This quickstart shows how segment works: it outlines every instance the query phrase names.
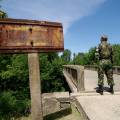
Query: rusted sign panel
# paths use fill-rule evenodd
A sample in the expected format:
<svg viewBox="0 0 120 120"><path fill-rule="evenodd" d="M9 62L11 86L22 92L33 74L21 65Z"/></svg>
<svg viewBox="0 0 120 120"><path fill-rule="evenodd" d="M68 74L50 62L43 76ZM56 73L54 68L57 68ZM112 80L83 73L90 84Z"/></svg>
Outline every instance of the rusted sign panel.
<svg viewBox="0 0 120 120"><path fill-rule="evenodd" d="M13 53L30 52L46 52L57 51L61 51L64 49L63 32L63 28L61 23L50 22L42 21L25 20L11 19L0 19L0 53Z"/></svg>

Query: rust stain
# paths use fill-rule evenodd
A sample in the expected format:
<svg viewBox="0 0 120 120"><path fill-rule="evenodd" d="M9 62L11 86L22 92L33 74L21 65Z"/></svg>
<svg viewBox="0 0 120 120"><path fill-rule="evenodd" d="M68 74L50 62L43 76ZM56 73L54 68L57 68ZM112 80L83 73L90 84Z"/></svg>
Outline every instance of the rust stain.
<svg viewBox="0 0 120 120"><path fill-rule="evenodd" d="M0 19L0 53L12 53L36 52L45 52L58 51L62 51L64 48L63 32L63 28L61 23L48 22L44 21L23 20L10 19Z"/></svg>
<svg viewBox="0 0 120 120"><path fill-rule="evenodd" d="M17 26L16 24L16 27L14 27L10 25L6 27L8 28L6 29L9 29L9 31L26 31L30 30L39 31L47 31L47 29L46 28L42 26L43 27L39 26L33 26L35 27L28 25L30 26L24 26L26 25Z"/></svg>

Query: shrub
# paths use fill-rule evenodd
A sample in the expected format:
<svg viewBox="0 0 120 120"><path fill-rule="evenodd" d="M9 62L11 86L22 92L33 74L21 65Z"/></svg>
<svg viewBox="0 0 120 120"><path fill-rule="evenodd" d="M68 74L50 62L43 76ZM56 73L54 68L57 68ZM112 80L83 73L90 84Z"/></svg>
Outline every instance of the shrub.
<svg viewBox="0 0 120 120"><path fill-rule="evenodd" d="M14 107L16 103L16 99L13 95L12 97L12 93L10 92L4 92L0 94L0 113L1 115L6 114L10 114L14 112Z"/></svg>
<svg viewBox="0 0 120 120"><path fill-rule="evenodd" d="M0 94L0 120L5 120L3 119L7 120L11 120L12 117L16 117L14 118L20 117L24 115L28 115L30 112L30 100L26 99L27 100L17 100L15 96L13 96L11 91L7 92L4 92Z"/></svg>

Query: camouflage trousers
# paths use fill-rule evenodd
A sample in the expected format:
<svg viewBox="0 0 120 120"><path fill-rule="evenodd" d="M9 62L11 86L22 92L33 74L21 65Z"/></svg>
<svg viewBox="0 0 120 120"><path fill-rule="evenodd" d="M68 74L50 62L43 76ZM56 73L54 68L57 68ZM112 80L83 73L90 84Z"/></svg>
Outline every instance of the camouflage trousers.
<svg viewBox="0 0 120 120"><path fill-rule="evenodd" d="M113 74L112 64L110 60L100 60L98 68L98 85L104 85L104 74L105 74L107 78L107 82L109 86L114 85Z"/></svg>

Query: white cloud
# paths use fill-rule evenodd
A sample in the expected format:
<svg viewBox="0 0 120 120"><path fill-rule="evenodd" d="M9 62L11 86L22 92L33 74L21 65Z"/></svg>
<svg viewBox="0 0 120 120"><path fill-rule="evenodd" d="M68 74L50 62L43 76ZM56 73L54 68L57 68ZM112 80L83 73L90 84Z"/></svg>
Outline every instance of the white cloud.
<svg viewBox="0 0 120 120"><path fill-rule="evenodd" d="M8 14L10 14L10 17L19 18L31 19L46 20L62 22L64 26L64 32L66 32L73 22L82 18L85 16L89 15L96 10L96 8L100 6L100 5L106 1L107 0L33 0L6 0L2 2L4 3L3 5L7 8L5 9L9 9Z"/></svg>

